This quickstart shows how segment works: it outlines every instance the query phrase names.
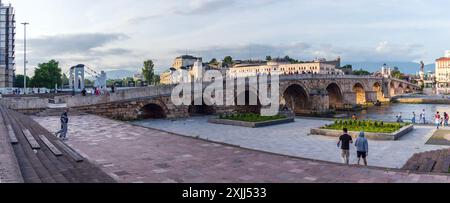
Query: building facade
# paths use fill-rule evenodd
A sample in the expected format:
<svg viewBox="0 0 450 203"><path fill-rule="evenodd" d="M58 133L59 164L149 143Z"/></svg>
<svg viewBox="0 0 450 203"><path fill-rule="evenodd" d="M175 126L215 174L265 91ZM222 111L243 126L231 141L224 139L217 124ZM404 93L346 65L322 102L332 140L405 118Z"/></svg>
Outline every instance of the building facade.
<svg viewBox="0 0 450 203"><path fill-rule="evenodd" d="M160 75L160 83L165 85L176 84L184 82L191 82L203 80L202 79L206 69L211 69L207 64L202 63L202 58L198 57L189 56L185 55L185 56L178 57L175 59L173 67L168 71L165 72ZM183 73L189 73L186 77Z"/></svg>
<svg viewBox="0 0 450 203"><path fill-rule="evenodd" d="M435 71L436 77L436 81L438 86L441 87L449 87L450 81L450 51L446 51L446 52L445 56L440 58L436 60L436 73Z"/></svg>
<svg viewBox="0 0 450 203"><path fill-rule="evenodd" d="M4 4L0 0L0 88L9 88L13 87L14 80L15 74L15 35L16 31L15 12L13 7L9 3L8 5Z"/></svg>
<svg viewBox="0 0 450 203"><path fill-rule="evenodd" d="M199 60L202 61L202 58L198 57L196 57L189 55L184 55L176 58L172 67L176 69L183 69L181 68L186 67L194 65L195 62Z"/></svg>
<svg viewBox="0 0 450 203"><path fill-rule="evenodd" d="M295 63L291 63L283 59L274 59L274 60L267 62L264 64L239 64L234 66L228 70L228 77L234 78L241 77L249 77L261 75L267 75L274 74L285 75L308 74L340 75L344 75L344 72L338 68L340 68L340 59L333 61L327 61L323 59L310 62Z"/></svg>

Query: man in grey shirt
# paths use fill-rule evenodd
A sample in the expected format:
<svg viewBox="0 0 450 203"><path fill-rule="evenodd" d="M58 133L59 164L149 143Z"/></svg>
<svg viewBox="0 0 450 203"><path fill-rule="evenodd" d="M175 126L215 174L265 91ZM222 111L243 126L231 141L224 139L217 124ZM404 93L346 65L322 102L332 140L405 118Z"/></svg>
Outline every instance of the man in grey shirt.
<svg viewBox="0 0 450 203"><path fill-rule="evenodd" d="M68 124L69 120L68 115L68 110L64 110L66 111L62 114L60 119L61 123L61 130L55 133L55 135L58 137L59 134L59 138L65 141L68 140L67 136L68 128Z"/></svg>

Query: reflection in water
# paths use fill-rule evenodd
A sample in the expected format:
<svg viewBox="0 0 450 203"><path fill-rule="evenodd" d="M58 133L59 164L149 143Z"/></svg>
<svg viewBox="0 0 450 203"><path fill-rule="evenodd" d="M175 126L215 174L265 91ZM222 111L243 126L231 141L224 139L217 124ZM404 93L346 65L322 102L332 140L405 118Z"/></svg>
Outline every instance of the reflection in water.
<svg viewBox="0 0 450 203"><path fill-rule="evenodd" d="M431 122L438 110L443 117L444 112L450 113L450 105L445 105L423 104L391 104L389 105L381 106L377 106L371 107L367 109L357 113L358 118L362 119L379 120L395 122L396 120L396 116L401 113L402 117L405 122L410 122L413 116L413 112L415 112L417 117L416 118L417 122L419 120L419 116L423 109L425 109L427 122Z"/></svg>

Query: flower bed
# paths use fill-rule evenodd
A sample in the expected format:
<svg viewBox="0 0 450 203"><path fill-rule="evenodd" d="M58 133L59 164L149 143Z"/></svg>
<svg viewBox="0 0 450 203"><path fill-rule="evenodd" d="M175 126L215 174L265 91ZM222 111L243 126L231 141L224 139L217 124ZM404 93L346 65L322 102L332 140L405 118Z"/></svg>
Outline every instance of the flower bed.
<svg viewBox="0 0 450 203"><path fill-rule="evenodd" d="M295 118L293 117L288 117L283 115L271 116L262 116L254 114L234 114L232 115L222 115L218 117L220 118L209 119L209 121L208 122L216 124L228 125L245 127L254 128L264 127L274 125L284 124L288 123L295 122Z"/></svg>
<svg viewBox="0 0 450 203"><path fill-rule="evenodd" d="M381 121L351 120L336 120L333 125L328 125L323 127L323 129L336 130L343 130L341 129L346 128L350 131L360 131L378 133L391 133L395 132L408 125L409 124L403 123L389 123Z"/></svg>
<svg viewBox="0 0 450 203"><path fill-rule="evenodd" d="M263 116L255 114L233 114L231 115L221 115L220 114L219 119L232 120L236 121L253 122L261 122L277 120L284 119L287 117L282 115L270 116Z"/></svg>
<svg viewBox="0 0 450 203"><path fill-rule="evenodd" d="M405 123L388 123L380 121L363 121L341 120L337 120L334 124L323 126L325 127L319 128L311 129L311 134L316 135L320 135L334 137L339 137L342 133L343 128L347 128L351 136L355 138L357 137L361 131L364 131L367 138L375 140L396 140L414 130L414 125L409 124Z"/></svg>

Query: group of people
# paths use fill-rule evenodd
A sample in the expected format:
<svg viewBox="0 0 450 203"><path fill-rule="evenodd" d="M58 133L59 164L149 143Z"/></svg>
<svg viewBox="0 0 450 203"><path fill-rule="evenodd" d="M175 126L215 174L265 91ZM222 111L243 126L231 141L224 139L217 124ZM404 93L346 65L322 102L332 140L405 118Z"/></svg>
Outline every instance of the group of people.
<svg viewBox="0 0 450 203"><path fill-rule="evenodd" d="M367 157L368 159L369 151L369 144L368 140L365 136L365 132L360 132L359 136L356 140L355 143L353 142L353 138L348 133L348 129L344 127L343 131L344 133L341 137L340 135L339 141L336 145L342 150L341 152L341 156L344 164L350 165L350 146L354 143L356 148L357 150L358 165L360 165L362 160L364 161L364 165L367 166L368 164Z"/></svg>
<svg viewBox="0 0 450 203"><path fill-rule="evenodd" d="M442 116L439 111L434 115L433 120L434 124L438 130L441 127L448 127L449 125L450 116L448 113L444 112ZM413 112L413 114L412 123L415 124L417 123L427 124L426 117L426 113L425 109L420 113L418 123L417 121L417 116L415 112Z"/></svg>
<svg viewBox="0 0 450 203"><path fill-rule="evenodd" d="M92 94L92 96L98 96L105 95L109 95L109 92L105 89L102 87L100 88L94 87L91 92ZM88 93L86 89L83 89L81 92L82 96L87 96ZM115 88L113 85L111 88L111 93L115 93Z"/></svg>
<svg viewBox="0 0 450 203"><path fill-rule="evenodd" d="M443 116L441 116L440 112L437 112L434 118L435 122L435 124L438 130L441 126L444 127L448 127L449 125L449 121L450 117L449 116L445 111Z"/></svg>

